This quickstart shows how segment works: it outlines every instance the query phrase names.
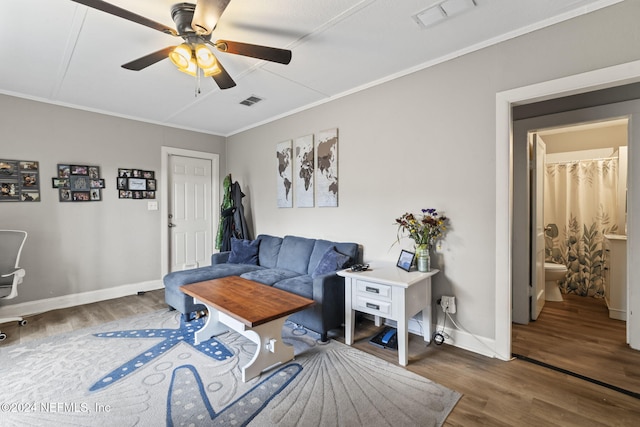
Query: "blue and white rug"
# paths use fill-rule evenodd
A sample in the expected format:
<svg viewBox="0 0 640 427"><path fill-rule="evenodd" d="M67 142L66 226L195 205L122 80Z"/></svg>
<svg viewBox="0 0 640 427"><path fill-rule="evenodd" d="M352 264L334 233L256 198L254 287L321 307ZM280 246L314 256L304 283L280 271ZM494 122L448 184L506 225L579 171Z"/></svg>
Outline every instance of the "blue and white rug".
<svg viewBox="0 0 640 427"><path fill-rule="evenodd" d="M194 332L202 326L203 319L183 323L178 313L162 310L147 315L125 319L96 327L23 344L0 348L0 425L5 426L99 426L106 425L129 426L357 426L422 426L441 425L460 398L460 394L396 366L338 342L319 343L317 334L287 324L283 332L286 343L294 345L296 357L294 361L275 368L246 383L241 381L241 368L251 359L256 345L234 331L194 346Z"/></svg>

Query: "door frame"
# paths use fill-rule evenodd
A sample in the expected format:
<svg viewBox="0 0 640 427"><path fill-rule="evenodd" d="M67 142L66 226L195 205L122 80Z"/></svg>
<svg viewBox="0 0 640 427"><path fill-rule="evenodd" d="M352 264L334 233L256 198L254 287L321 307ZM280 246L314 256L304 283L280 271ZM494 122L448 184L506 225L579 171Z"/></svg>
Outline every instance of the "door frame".
<svg viewBox="0 0 640 427"><path fill-rule="evenodd" d="M170 254L169 247L170 241L169 237L170 231L168 226L169 202L170 189L168 183L170 161L170 157L174 155L203 159L211 161L211 199L212 223L213 229L211 233L211 247L215 249L215 244L217 225L219 221L219 210L214 207L219 205L220 201L219 197L220 189L219 154L198 151L165 146L161 146L161 172L160 181L161 195L160 199L161 221L161 277L164 277L169 272Z"/></svg>
<svg viewBox="0 0 640 427"><path fill-rule="evenodd" d="M545 286L544 249L544 167L546 152L546 145L538 133L527 135L527 144L530 154L531 167L527 168L530 174L530 195L529 199L530 237L530 282L531 292L529 304L530 319L536 320L545 304L546 292ZM542 235L542 242L538 241ZM538 150L542 147L542 153Z"/></svg>
<svg viewBox="0 0 640 427"><path fill-rule="evenodd" d="M622 85L640 81L640 60L544 82L496 93L496 173L495 274L495 352L498 358L505 360L511 360L512 282L512 234L513 212L513 122L511 112L512 106L540 101ZM634 272L628 267L640 258L640 254L634 256L629 244L627 248L628 262L627 277L630 285L640 280L640 274ZM635 308L640 313L640 288L640 282L633 289L629 288L629 313ZM640 332L628 316L628 324L631 348L638 348L640 341ZM640 202L640 185L629 189L628 200L629 212ZM633 242L640 242L640 228L636 229L633 223L633 216L629 213L627 222L628 234ZM634 182L636 171L632 160L637 156L631 144L628 149L629 153L628 183Z"/></svg>

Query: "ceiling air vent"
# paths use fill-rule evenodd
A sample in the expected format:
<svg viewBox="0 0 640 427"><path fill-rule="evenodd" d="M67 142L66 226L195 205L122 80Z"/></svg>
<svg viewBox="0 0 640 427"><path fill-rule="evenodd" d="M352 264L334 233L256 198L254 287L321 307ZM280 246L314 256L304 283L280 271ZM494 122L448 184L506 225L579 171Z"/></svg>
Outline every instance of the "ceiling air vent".
<svg viewBox="0 0 640 427"><path fill-rule="evenodd" d="M443 21L448 18L452 17L476 6L476 0L445 0L415 15L414 18L419 25L425 28L433 26Z"/></svg>
<svg viewBox="0 0 640 427"><path fill-rule="evenodd" d="M246 99L240 102L240 104L247 106L252 106L257 103L263 100L263 99L256 96L251 96Z"/></svg>

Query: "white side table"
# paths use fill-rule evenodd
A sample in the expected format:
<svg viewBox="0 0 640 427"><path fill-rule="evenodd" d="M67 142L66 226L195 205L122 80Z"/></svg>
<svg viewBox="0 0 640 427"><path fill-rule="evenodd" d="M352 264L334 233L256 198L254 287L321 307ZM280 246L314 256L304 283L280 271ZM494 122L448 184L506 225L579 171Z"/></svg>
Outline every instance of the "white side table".
<svg viewBox="0 0 640 427"><path fill-rule="evenodd" d="M431 286L431 277L438 273L438 269L433 269L429 272L421 272L415 271L407 272L390 263L380 263L370 263L370 269L363 272L353 272L349 269L340 271L337 274L345 278L345 342L349 345L353 344L355 320L355 312L360 311L375 316L376 327L381 325L381 317L397 321L397 337L399 361L399 365L406 366L408 362L408 320L422 310L422 320L424 331L424 340L429 343L432 333Z"/></svg>

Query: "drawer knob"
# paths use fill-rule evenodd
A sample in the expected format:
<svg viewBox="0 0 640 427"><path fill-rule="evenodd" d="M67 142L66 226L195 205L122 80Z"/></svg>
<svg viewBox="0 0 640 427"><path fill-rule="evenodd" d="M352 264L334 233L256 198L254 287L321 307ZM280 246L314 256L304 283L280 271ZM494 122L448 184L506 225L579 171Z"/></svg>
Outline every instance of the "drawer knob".
<svg viewBox="0 0 640 427"><path fill-rule="evenodd" d="M367 292L379 294L379 289L372 287L367 286L365 289L366 291Z"/></svg>
<svg viewBox="0 0 640 427"><path fill-rule="evenodd" d="M380 306L375 304L370 303L366 303L366 307L369 308L377 310L381 309L380 308Z"/></svg>

